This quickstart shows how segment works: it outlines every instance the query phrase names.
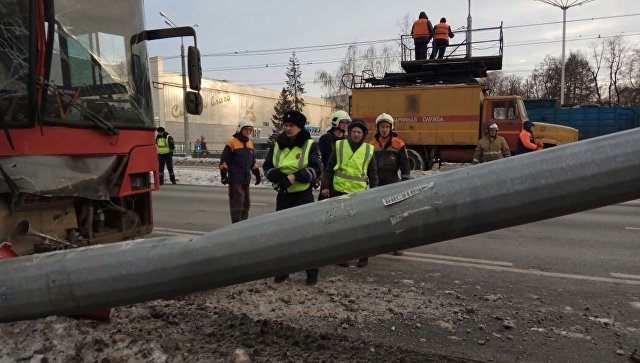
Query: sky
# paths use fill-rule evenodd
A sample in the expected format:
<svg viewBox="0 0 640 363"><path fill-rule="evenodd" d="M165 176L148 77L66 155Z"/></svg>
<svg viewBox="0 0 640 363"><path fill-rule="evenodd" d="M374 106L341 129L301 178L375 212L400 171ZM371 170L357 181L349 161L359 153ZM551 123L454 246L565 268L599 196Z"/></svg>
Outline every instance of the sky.
<svg viewBox="0 0 640 363"><path fill-rule="evenodd" d="M286 65L294 48L301 63L302 77L308 95L320 97L324 92L315 76L317 72L323 70L333 74L337 70L349 44L362 41L361 51L374 42L379 47L386 45L396 47L401 31L399 23L408 13L411 23L424 10L435 25L444 16L454 30L466 25L470 0L426 1L409 0L399 1L365 0L261 0L212 1L208 0L146 0L145 5L146 29L167 28L161 11L179 26L196 24L197 40L202 56L203 77L279 90L284 86ZM560 58L562 49L562 28L563 10L536 0L471 0L472 29L504 26L504 46L503 71L525 77L548 55ZM595 0L567 9L566 52L581 51L588 57L598 37L622 35L625 43L634 47L640 46L640 0ZM180 43L177 39L149 43L150 55L165 57L165 70L180 72ZM572 4L580 0L552 0L559 3ZM185 38L185 44L189 45L192 41Z"/></svg>

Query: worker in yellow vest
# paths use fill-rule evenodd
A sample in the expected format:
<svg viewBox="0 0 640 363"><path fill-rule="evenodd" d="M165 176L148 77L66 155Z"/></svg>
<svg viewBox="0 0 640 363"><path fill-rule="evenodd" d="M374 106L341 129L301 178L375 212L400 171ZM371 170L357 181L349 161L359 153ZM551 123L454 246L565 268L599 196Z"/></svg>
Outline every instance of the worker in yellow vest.
<svg viewBox="0 0 640 363"><path fill-rule="evenodd" d="M364 141L368 131L367 125L363 120L357 119L351 122L348 126L348 136L346 140L337 140L334 150L325 166L324 172L322 178L321 194L326 197L342 195L361 191L378 186L378 180L376 164L374 156L374 146ZM358 267L365 267L369 259L365 257L360 259L357 264ZM338 264L341 266L349 266L348 262Z"/></svg>
<svg viewBox="0 0 640 363"><path fill-rule="evenodd" d="M268 151L263 164L264 175L278 192L276 199L276 211L282 210L314 202L312 188L321 172L322 166L317 145L311 137L310 133L304 128L307 122L306 117L299 111L287 111L282 115L283 130ZM319 270L315 268L306 270L307 275L306 284L314 286L317 282ZM288 274L274 277L274 283L281 283L288 279Z"/></svg>
<svg viewBox="0 0 640 363"><path fill-rule="evenodd" d="M435 59L437 53L438 59L442 59L445 53L446 48L449 44L449 39L454 37L454 33L452 32L451 28L448 23L447 25L446 18L442 17L440 22L433 27L433 39L434 49L430 55L430 59Z"/></svg>
<svg viewBox="0 0 640 363"><path fill-rule="evenodd" d="M166 132L164 127L157 127L156 146L157 150L159 165L159 181L160 185L164 185L164 174L165 164L169 173L169 177L172 184L176 184L176 179L174 173L173 164L172 160L173 154L175 148L173 138Z"/></svg>

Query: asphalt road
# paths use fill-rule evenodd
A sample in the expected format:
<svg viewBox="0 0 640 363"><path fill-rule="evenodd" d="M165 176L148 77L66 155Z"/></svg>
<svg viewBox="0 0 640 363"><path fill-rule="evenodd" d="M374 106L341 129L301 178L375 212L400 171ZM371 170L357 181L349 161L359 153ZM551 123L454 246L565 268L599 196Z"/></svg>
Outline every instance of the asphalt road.
<svg viewBox="0 0 640 363"><path fill-rule="evenodd" d="M460 309L467 311L482 311L484 318L457 318L456 328L443 335L433 331L427 338L437 346L429 351L474 359L493 361L634 361L633 349L640 350L640 200L629 202L571 215L420 247L407 251L404 256L385 255L372 258L365 277L359 268L355 277L373 281L381 287L392 289L400 278L426 282L464 302ZM230 223L226 187L167 185L154 194L155 234L200 234ZM252 205L250 217L275 211L275 192L266 188L251 188ZM501 321L508 319L515 321L521 335L505 334L504 329L512 329L498 324L492 334L485 330L491 324L482 319ZM409 337L396 341L399 345L418 350L423 349ZM492 336L501 344L489 347L487 343ZM335 273L336 267L326 267L326 274ZM389 339L386 332L380 334L379 339ZM413 329L407 328L408 337L416 333ZM468 336L460 338L460 332L466 329ZM468 301L482 301L477 305L468 305ZM478 326L483 331L475 338ZM461 350L461 342L467 343Z"/></svg>

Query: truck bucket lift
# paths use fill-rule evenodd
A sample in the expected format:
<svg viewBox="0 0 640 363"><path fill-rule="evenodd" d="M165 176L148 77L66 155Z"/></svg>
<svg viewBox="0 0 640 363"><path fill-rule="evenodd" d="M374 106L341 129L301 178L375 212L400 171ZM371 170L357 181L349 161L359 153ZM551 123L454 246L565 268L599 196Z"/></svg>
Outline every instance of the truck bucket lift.
<svg viewBox="0 0 640 363"><path fill-rule="evenodd" d="M419 178L260 216L221 228L197 238L157 238L94 246L0 260L0 323L130 304L236 284L335 263L358 257L376 255L523 224L640 198L640 170L637 159L640 154L640 128L464 168L433 176Z"/></svg>
<svg viewBox="0 0 640 363"><path fill-rule="evenodd" d="M416 60L412 35L401 35L401 65L406 73L394 73L386 75L378 84L384 84L385 79L389 81L391 85L405 84L446 83L464 83L477 78L487 77L487 71L502 70L503 46L503 32L502 23L497 27L474 29L469 32L465 30L452 32L459 36L463 34L472 35L473 41L466 39L458 43L451 43L446 49L444 59L428 59ZM434 52L433 41L429 45L429 53ZM469 45L470 53L467 53L467 45ZM458 38L454 37L451 41Z"/></svg>

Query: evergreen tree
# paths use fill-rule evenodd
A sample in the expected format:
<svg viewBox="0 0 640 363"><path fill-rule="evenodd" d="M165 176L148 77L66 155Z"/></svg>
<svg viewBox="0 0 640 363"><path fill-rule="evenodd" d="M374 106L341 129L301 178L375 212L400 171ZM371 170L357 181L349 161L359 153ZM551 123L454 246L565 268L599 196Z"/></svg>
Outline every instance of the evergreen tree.
<svg viewBox="0 0 640 363"><path fill-rule="evenodd" d="M287 78L286 82L289 93L292 98L293 110L297 111L302 112L305 105L304 100L302 96L305 92L304 88L304 84L301 80L301 72L299 60L297 58L294 51L291 56L289 60L289 64L285 73Z"/></svg>
<svg viewBox="0 0 640 363"><path fill-rule="evenodd" d="M269 143L273 143L277 137L281 132L283 128L282 119L283 114L287 111L293 109L293 103L290 97L291 96L287 88L283 88L276 103L274 107L274 113L271 120L273 126L273 130L272 135L268 137Z"/></svg>

